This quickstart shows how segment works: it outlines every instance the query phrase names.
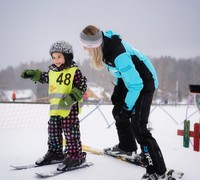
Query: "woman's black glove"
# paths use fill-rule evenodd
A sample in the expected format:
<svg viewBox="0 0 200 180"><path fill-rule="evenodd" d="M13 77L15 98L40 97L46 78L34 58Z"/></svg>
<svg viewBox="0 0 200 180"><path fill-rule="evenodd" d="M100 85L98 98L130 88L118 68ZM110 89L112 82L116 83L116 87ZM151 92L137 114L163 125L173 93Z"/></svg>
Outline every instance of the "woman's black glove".
<svg viewBox="0 0 200 180"><path fill-rule="evenodd" d="M115 85L112 96L111 97L111 101L113 105L121 105L121 107L124 103L127 92L128 91L126 87L125 86L125 85L122 79L120 78L118 78L118 82L117 85Z"/></svg>
<svg viewBox="0 0 200 180"><path fill-rule="evenodd" d="M111 96L111 101L113 105L115 105L119 103L119 97L120 99L119 94L119 87L116 85L115 85L113 93Z"/></svg>
<svg viewBox="0 0 200 180"><path fill-rule="evenodd" d="M125 119L125 121L130 119L132 113L133 112L128 110L124 107L120 106L114 106L112 113L115 120L118 121L124 121Z"/></svg>

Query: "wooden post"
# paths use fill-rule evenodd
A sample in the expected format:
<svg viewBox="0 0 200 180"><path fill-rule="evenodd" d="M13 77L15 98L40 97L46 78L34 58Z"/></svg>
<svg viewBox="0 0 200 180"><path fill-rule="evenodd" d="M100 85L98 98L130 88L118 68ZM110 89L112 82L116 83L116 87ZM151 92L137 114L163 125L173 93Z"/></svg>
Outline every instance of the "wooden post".
<svg viewBox="0 0 200 180"><path fill-rule="evenodd" d="M177 135L183 136L183 146L187 148L189 147L189 139L187 138L192 137L194 138L194 145L193 150L199 152L200 150L200 125L199 123L195 123L194 126L194 131L189 131L188 133L187 129L188 131L187 125L188 127L188 121L186 121L186 129L187 133L184 132L184 130L179 130L177 131ZM184 128L185 130L185 126L184 124Z"/></svg>
<svg viewBox="0 0 200 180"><path fill-rule="evenodd" d="M195 151L199 152L200 146L200 124L199 123L195 123L194 126L194 151Z"/></svg>
<svg viewBox="0 0 200 180"><path fill-rule="evenodd" d="M189 137L190 129L190 121L189 120L185 120L184 123L184 130L183 141L183 145L184 147L189 148L189 144L190 138L189 140L190 135Z"/></svg>

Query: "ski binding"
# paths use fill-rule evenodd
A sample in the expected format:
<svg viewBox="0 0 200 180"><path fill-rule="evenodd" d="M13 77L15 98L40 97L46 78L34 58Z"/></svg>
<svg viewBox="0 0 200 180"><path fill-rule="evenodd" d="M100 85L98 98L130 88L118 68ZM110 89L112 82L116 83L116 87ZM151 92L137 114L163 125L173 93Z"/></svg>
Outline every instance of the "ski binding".
<svg viewBox="0 0 200 180"><path fill-rule="evenodd" d="M35 173L38 179L39 178L47 178L56 176L64 173L70 171L79 169L87 167L93 166L93 163L91 162L85 162L81 164L81 165L73 167L68 168L63 171L60 171L56 170L45 173Z"/></svg>

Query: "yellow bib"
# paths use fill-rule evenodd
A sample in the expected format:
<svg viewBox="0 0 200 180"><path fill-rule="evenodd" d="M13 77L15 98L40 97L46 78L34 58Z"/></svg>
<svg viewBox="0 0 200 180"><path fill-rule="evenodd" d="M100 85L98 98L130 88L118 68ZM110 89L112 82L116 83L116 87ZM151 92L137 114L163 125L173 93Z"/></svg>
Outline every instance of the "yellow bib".
<svg viewBox="0 0 200 180"><path fill-rule="evenodd" d="M54 71L50 70L49 73L49 89L50 107L50 116L59 115L63 117L67 117L69 115L71 108L72 107L67 108L63 108L59 106L59 101L67 96L68 96L72 89L72 86L75 73L77 69L77 67L71 67L73 68L69 68L62 71ZM79 114L81 110L79 105L79 107ZM80 106L80 103L79 104Z"/></svg>

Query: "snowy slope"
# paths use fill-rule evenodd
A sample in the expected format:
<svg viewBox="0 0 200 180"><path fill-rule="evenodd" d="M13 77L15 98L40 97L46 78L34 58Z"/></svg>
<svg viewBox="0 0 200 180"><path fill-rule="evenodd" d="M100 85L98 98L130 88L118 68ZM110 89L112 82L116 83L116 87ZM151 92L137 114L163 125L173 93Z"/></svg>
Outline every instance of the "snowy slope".
<svg viewBox="0 0 200 180"><path fill-rule="evenodd" d="M32 169L17 171L13 171L8 165L21 165L33 163L38 157L42 157L47 152L47 133L48 109L48 105L16 104L0 104L0 140L1 144L0 153L0 180L29 180L36 179L35 172L44 172L55 169L57 165L54 165ZM155 107L153 105L150 117L151 125L153 129L152 133L157 140L162 150L167 166L185 172L183 180L196 180L200 179L198 172L200 168L200 152L194 152L192 146L189 148L183 148L182 143L182 137L176 135L177 129L183 129L183 122L185 118L190 116L191 124L199 121L199 114L195 106L189 107L188 112L186 106L167 107L169 106ZM145 169L108 157L88 153L87 157L87 161L92 161L95 165L92 167L66 173L53 178L58 180L66 179L75 180L85 179L90 180L100 180L104 179L117 180L139 180L145 171ZM100 149L117 144L117 138L114 124L110 127L108 126L114 122L114 121L111 115L112 106L108 105L100 106L100 111L91 105L89 106L85 105L83 109L83 113L80 115L81 127L82 143ZM105 115L106 119L102 116L101 112ZM88 115L93 109L92 113Z"/></svg>

